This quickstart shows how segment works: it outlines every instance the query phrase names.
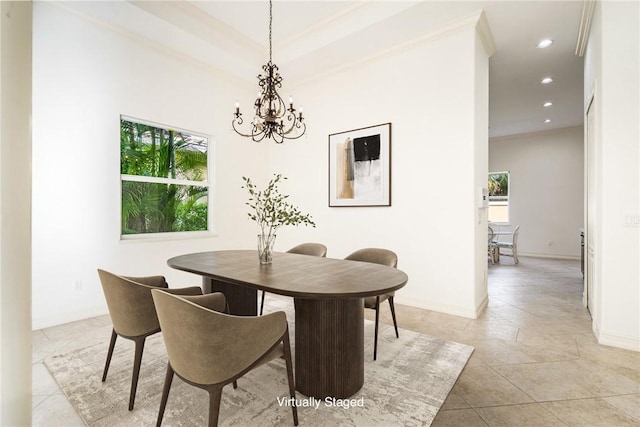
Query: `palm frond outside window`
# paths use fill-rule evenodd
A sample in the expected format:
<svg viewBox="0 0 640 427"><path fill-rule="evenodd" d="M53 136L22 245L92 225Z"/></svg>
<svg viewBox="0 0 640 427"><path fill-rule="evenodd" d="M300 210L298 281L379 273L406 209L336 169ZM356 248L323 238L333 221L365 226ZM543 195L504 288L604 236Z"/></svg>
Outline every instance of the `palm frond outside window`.
<svg viewBox="0 0 640 427"><path fill-rule="evenodd" d="M120 125L121 220L121 235L126 236L176 232L205 231L209 229L208 210L209 189L208 176L208 161L209 139L205 136L165 126L147 123L121 116Z"/></svg>

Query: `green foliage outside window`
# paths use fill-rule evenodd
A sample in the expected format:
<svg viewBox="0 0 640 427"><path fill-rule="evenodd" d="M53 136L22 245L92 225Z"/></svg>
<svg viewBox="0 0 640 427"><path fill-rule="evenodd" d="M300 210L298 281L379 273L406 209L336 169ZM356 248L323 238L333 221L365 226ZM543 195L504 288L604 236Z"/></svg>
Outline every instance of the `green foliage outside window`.
<svg viewBox="0 0 640 427"><path fill-rule="evenodd" d="M507 200L509 193L509 172L502 172L498 173L489 173L488 186L490 200L503 199Z"/></svg>
<svg viewBox="0 0 640 427"><path fill-rule="evenodd" d="M122 235L208 230L208 199L207 164L208 142L206 138L184 132L121 119L120 126L121 173L122 187L121 231Z"/></svg>

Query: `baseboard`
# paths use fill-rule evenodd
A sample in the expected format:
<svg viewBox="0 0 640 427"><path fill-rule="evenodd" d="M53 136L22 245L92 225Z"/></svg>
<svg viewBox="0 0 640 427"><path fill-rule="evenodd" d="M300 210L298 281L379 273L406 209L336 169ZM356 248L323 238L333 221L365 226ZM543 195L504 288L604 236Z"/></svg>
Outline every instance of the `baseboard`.
<svg viewBox="0 0 640 427"><path fill-rule="evenodd" d="M599 344L633 351L640 352L640 339L636 338L625 337L613 334L604 333L598 330L598 329L594 321L592 329L597 340Z"/></svg>
<svg viewBox="0 0 640 427"><path fill-rule="evenodd" d="M598 338L599 344L640 352L640 340L631 338L623 337L607 334L601 334Z"/></svg>
<svg viewBox="0 0 640 427"><path fill-rule="evenodd" d="M472 319L476 319L488 303L488 299L484 301L475 309L448 305L421 301L417 301L414 299L410 299L400 298L397 294L394 299L396 303L422 309L439 312Z"/></svg>
<svg viewBox="0 0 640 427"><path fill-rule="evenodd" d="M92 307L81 310L76 310L72 312L50 316L35 318L32 319L32 329L33 331L37 330L86 319L102 315L108 314L108 310L103 307Z"/></svg>
<svg viewBox="0 0 640 427"><path fill-rule="evenodd" d="M487 307L489 302L489 297L487 293L480 303L476 308L476 314L473 319L476 319L480 317L480 316L484 311Z"/></svg>
<svg viewBox="0 0 640 427"><path fill-rule="evenodd" d="M551 254L531 252L523 252L519 251L518 254L519 257L529 257L540 258L555 259L559 259L574 260L579 261L582 257L574 255L555 254ZM508 256L510 255L505 255Z"/></svg>

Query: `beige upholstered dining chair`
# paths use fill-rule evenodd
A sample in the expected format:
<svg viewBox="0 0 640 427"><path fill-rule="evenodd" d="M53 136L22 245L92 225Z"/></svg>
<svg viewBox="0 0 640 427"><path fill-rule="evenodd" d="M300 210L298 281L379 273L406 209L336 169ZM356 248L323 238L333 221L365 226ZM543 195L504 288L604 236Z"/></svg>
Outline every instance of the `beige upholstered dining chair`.
<svg viewBox="0 0 640 427"><path fill-rule="evenodd" d="M352 253L345 258L347 260L361 261L385 265L391 267L397 267L397 263L398 259L396 254L390 250L378 248L365 248ZM365 308L374 309L375 313L374 358L375 361L377 357L377 347L379 323L379 307L381 302L388 300L393 320L396 335L397 339L399 336L395 312L394 301L394 292L391 293L365 298L364 303Z"/></svg>
<svg viewBox="0 0 640 427"><path fill-rule="evenodd" d="M317 243L303 243L292 248L287 251L289 253L299 254L313 256L325 257L327 252L327 248L325 245ZM264 306L265 298L265 291L262 291L260 310L260 315L262 315Z"/></svg>
<svg viewBox="0 0 640 427"><path fill-rule="evenodd" d="M133 410L145 339L149 336L159 332L160 328L151 294L151 289L162 289L167 292L194 295L202 294L201 287L193 287L169 289L164 276L134 277L121 276L99 269L98 272L109 311L113 326L111 338L102 378L103 383L106 379L117 337L133 340L135 344L135 354L128 410Z"/></svg>
<svg viewBox="0 0 640 427"><path fill-rule="evenodd" d="M161 425L174 373L188 384L206 390L209 394L209 426L216 426L218 422L222 391L224 386L231 383L251 370L276 358L284 358L286 365L290 396L295 403L295 389L287 320L284 312L276 312L259 317L227 315L201 306L199 302L208 296L179 297L154 289L152 293L161 326L169 360L157 422L157 427ZM294 425L298 425L297 408L292 404ZM218 308L225 307L223 302Z"/></svg>

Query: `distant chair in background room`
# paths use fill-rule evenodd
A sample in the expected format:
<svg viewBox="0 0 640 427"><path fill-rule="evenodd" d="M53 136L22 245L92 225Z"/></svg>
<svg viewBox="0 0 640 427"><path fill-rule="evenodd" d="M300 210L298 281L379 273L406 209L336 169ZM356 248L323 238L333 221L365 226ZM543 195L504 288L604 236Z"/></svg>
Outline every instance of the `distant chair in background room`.
<svg viewBox="0 0 640 427"><path fill-rule="evenodd" d="M515 264L519 263L518 255L518 251L517 247L520 225L517 225L512 233L510 241L495 241L495 250L499 252L495 255L497 256L503 255L508 256L512 256ZM506 249L510 251L510 254L506 254L502 252L502 249Z"/></svg>
<svg viewBox="0 0 640 427"><path fill-rule="evenodd" d="M291 253L305 255L313 256L326 257L327 249L325 245L317 243L303 243L292 248L287 251L287 253ZM264 306L265 298L265 291L262 291L260 310L260 315L262 315Z"/></svg>
<svg viewBox="0 0 640 427"><path fill-rule="evenodd" d="M396 254L390 250L377 248L365 248L352 253L344 259L347 260L360 261L374 263L396 268L397 266L398 258ZM394 301L394 292L372 297L368 297L364 299L364 307L375 310L375 322L374 351L373 360L377 359L377 347L379 323L379 307L381 302L388 299L394 325L396 337L399 338L398 330L395 312Z"/></svg>
<svg viewBox="0 0 640 427"><path fill-rule="evenodd" d="M496 260L496 247L494 239L495 239L495 234L493 228L489 226L488 229L488 259L492 262L490 263L495 264Z"/></svg>
<svg viewBox="0 0 640 427"><path fill-rule="evenodd" d="M151 289L161 289L166 292L184 295L202 295L201 287L192 287L169 289L164 276L135 277L120 276L103 270L97 269L113 326L111 338L102 378L103 383L106 379L117 337L119 336L134 341L135 345L135 352L132 379L128 409L133 410L145 339L149 336L161 331L151 293Z"/></svg>

